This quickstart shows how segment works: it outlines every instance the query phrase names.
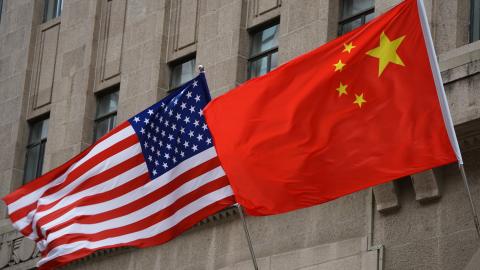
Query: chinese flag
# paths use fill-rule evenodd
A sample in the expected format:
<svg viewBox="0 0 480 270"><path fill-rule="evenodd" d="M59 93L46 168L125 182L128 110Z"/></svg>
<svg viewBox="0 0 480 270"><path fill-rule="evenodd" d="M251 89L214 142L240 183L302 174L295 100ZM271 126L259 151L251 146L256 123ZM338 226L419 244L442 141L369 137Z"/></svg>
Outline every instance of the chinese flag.
<svg viewBox="0 0 480 270"><path fill-rule="evenodd" d="M406 0L388 12L360 28L334 40L279 67L266 75L249 81L212 101L205 111L207 122L213 136L220 160L229 178L237 200L250 215L264 215L277 214L322 203L356 191L428 169L456 161L457 157L451 145L444 121L420 19L417 0Z"/></svg>

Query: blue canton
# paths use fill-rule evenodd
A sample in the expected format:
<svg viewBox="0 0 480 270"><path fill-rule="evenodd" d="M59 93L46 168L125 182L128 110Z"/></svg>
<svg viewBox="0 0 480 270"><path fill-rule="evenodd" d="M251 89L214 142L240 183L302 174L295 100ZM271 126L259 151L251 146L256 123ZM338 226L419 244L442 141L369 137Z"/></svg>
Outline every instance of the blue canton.
<svg viewBox="0 0 480 270"><path fill-rule="evenodd" d="M138 114L128 120L135 131L139 139L151 179L153 180L176 166L183 161L213 146L212 138L203 115L203 109L211 99L205 77L203 72L195 78L175 90L169 95L155 104Z"/></svg>

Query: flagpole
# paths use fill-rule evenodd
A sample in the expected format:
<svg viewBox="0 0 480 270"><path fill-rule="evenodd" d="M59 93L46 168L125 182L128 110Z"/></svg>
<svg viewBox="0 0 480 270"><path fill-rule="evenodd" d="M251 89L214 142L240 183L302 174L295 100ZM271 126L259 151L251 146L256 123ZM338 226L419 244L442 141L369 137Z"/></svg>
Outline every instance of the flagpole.
<svg viewBox="0 0 480 270"><path fill-rule="evenodd" d="M246 235L248 246L250 251L251 257L253 264L255 270L258 270L258 266L256 261L256 257L254 252L250 236L245 218L243 212L241 205L240 206L237 202L235 205L237 208L239 212L241 220L242 220L244 230Z"/></svg>
<svg viewBox="0 0 480 270"><path fill-rule="evenodd" d="M460 149L458 142L447 100L436 54L432 38L423 0L417 0L419 11L419 15L424 36L434 79L442 111L442 113L451 145L456 155L460 172L469 198L471 209L478 238L480 238L480 224L478 220L478 216L475 208L470 189L468 180L465 171Z"/></svg>

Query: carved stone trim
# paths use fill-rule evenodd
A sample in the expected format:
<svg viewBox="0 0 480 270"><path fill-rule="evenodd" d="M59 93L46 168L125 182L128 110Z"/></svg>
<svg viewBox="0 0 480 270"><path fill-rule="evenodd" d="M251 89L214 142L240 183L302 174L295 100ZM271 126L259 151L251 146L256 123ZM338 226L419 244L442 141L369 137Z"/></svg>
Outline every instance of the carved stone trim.
<svg viewBox="0 0 480 270"><path fill-rule="evenodd" d="M13 268L20 269L26 269L34 267L38 258L40 254L33 241L22 236L19 232L15 231L11 231L0 234L0 269L5 270Z"/></svg>

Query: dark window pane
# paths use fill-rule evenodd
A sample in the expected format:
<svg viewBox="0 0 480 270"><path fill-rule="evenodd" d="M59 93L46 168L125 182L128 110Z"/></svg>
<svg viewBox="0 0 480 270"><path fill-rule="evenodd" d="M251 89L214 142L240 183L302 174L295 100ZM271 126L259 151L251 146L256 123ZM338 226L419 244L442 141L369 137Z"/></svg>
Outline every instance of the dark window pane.
<svg viewBox="0 0 480 270"><path fill-rule="evenodd" d="M374 1L372 0L343 0L342 11L342 19L344 19L358 14L363 12L364 11L373 7L374 5Z"/></svg>
<svg viewBox="0 0 480 270"><path fill-rule="evenodd" d="M38 121L32 124L30 128L29 141L27 148L25 167L24 174L24 181L25 183L34 179L41 176L46 142L48 130L48 119Z"/></svg>
<svg viewBox="0 0 480 270"><path fill-rule="evenodd" d="M118 91L117 91L104 95L98 97L97 110L97 112L96 117L98 118L108 114L116 111L117 110L118 102Z"/></svg>
<svg viewBox="0 0 480 270"><path fill-rule="evenodd" d="M256 60L251 61L250 66L250 78L257 77L267 73L268 71L268 56L265 56L261 58Z"/></svg>
<svg viewBox="0 0 480 270"><path fill-rule="evenodd" d="M194 78L195 74L195 59L192 59L176 65L172 68L172 72L171 83L170 88L173 89L178 87L184 83Z"/></svg>
<svg viewBox="0 0 480 270"><path fill-rule="evenodd" d="M1 18L3 7L3 0L0 0L0 21L1 23Z"/></svg>
<svg viewBox="0 0 480 270"><path fill-rule="evenodd" d="M96 122L95 129L95 134L94 138L95 142L97 140L107 133L110 129L110 120L109 118L105 118L107 119L100 120Z"/></svg>
<svg viewBox="0 0 480 270"><path fill-rule="evenodd" d="M252 46L251 55L254 56L260 53L264 52L273 48L278 47L278 25L274 25L262 31L257 32L253 36L253 41Z"/></svg>
<svg viewBox="0 0 480 270"><path fill-rule="evenodd" d="M344 34L349 32L358 27L362 25L362 18L359 18L355 20L350 22L345 23L341 25L341 34Z"/></svg>
<svg viewBox="0 0 480 270"><path fill-rule="evenodd" d="M270 70L272 70L278 66L278 52L275 52L271 54L271 57Z"/></svg>
<svg viewBox="0 0 480 270"><path fill-rule="evenodd" d="M43 22L45 22L52 19L60 16L63 8L63 0L44 0L44 15Z"/></svg>
<svg viewBox="0 0 480 270"><path fill-rule="evenodd" d="M470 26L471 35L470 33L471 38L471 42L476 41L480 39L480 0L472 0L471 3L471 28Z"/></svg>

